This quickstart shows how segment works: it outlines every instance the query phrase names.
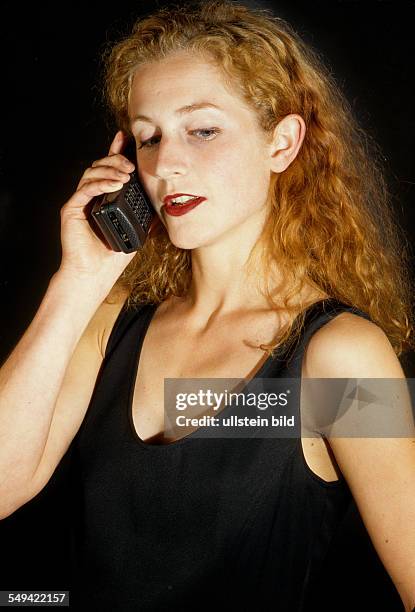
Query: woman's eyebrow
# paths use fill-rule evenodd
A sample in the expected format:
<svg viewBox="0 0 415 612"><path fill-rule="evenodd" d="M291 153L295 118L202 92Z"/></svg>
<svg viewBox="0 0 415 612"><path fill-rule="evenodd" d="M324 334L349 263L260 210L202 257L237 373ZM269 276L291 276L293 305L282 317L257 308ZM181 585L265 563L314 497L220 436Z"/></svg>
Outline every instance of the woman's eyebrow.
<svg viewBox="0 0 415 612"><path fill-rule="evenodd" d="M188 114L197 110L208 108L212 108L223 112L223 109L213 103L202 101L202 102L190 104L182 107L176 110L175 114L181 115ZM131 121L131 125L139 121L148 122L152 122L152 119L144 115L136 115Z"/></svg>

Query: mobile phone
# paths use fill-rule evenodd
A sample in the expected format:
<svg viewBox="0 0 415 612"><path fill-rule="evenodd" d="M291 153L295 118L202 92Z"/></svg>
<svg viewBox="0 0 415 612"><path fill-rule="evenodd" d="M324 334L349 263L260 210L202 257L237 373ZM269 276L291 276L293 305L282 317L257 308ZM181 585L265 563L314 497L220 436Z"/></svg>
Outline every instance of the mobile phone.
<svg viewBox="0 0 415 612"><path fill-rule="evenodd" d="M102 241L103 237L110 248L115 251L129 253L142 248L150 231L152 224L155 220L156 213L146 192L139 179L136 168L130 175L130 180L118 191L101 195L94 198L91 204L91 209L90 217L93 221L92 226ZM131 139L122 153L136 165L135 141Z"/></svg>

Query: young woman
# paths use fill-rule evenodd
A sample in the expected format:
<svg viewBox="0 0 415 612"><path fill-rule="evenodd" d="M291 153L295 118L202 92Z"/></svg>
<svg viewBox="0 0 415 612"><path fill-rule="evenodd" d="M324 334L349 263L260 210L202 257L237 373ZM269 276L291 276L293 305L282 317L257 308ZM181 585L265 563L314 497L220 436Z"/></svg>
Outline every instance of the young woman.
<svg viewBox="0 0 415 612"><path fill-rule="evenodd" d="M318 60L286 23L263 11L224 1L166 8L137 22L130 36L115 46L107 57L106 90L119 127L107 155L86 170L73 196L62 209L62 260L33 321L1 369L1 517L10 515L43 488L72 443L78 517L75 544L75 609L123 610L302 610L352 493L379 555L408 610L415 605L415 439L410 437L356 437L319 435L296 438L200 438L197 430L173 439L165 433L163 391L165 378L297 378L376 378L405 379L398 356L414 346L410 284L379 168L338 89ZM128 254L110 251L93 232L88 218L92 197L119 189L129 181L134 165L123 155L128 138L135 139L138 172L160 221L140 252ZM296 408L299 418L309 417L300 396Z"/></svg>

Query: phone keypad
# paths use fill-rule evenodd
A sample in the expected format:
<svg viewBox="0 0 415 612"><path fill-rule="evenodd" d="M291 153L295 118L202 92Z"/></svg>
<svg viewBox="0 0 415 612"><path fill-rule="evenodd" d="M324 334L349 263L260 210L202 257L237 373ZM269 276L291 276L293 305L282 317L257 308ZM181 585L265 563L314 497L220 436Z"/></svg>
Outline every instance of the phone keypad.
<svg viewBox="0 0 415 612"><path fill-rule="evenodd" d="M125 195L125 199L127 203L132 209L137 217L141 225L145 227L149 224L153 216L148 204L144 199L141 192L139 188L136 184L132 183L126 191Z"/></svg>

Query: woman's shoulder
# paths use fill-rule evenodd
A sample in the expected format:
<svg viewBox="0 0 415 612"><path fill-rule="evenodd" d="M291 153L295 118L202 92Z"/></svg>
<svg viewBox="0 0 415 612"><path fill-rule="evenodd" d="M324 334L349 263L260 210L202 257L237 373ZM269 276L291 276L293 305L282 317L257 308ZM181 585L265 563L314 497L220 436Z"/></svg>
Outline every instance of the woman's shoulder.
<svg viewBox="0 0 415 612"><path fill-rule="evenodd" d="M349 312L342 312L330 320L323 326L315 332L308 343L304 356L303 367L304 377L317 378L402 378L404 374L398 358L389 339L384 331L375 323L357 314Z"/></svg>

